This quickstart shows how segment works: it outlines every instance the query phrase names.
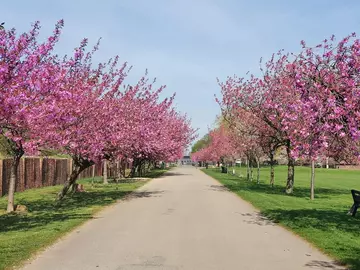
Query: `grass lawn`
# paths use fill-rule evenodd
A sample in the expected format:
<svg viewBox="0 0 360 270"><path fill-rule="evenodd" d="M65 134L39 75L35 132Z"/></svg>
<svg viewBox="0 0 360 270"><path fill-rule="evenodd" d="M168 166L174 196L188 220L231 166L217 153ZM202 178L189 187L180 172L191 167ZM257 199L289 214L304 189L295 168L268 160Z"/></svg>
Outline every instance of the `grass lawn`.
<svg viewBox="0 0 360 270"><path fill-rule="evenodd" d="M328 169L316 169L315 188L315 201L310 201L310 169L305 167L295 167L295 187L293 196L284 194L287 171L287 167L278 165L275 169L275 188L270 188L269 183L269 168L261 168L261 184L246 181L246 168L236 168L236 174L244 177L221 174L219 169L204 169L203 171L218 180L228 188L259 209L263 215L288 228L304 238L332 257L354 269L360 269L360 211L356 218L346 215L352 204L351 189L360 189L360 171ZM254 170L254 177L256 180L256 170Z"/></svg>
<svg viewBox="0 0 360 270"><path fill-rule="evenodd" d="M34 189L29 190L15 194L16 204L22 204L27 206L29 211L27 214L5 214L6 205L7 201L5 197L0 198L0 231L0 269L9 269L14 266L18 266L38 251L51 244L60 237L72 230L77 226L92 218L94 214L105 206L110 204L130 193L137 188L143 185L146 181L130 181L105 185L101 184L101 178L96 178L92 185L92 179L84 179L78 182L84 184L84 187L87 192L75 194L66 198L61 205L57 205L55 201L56 196L61 187L59 186ZM152 170L146 177L153 178L158 177L163 174L166 170Z"/></svg>

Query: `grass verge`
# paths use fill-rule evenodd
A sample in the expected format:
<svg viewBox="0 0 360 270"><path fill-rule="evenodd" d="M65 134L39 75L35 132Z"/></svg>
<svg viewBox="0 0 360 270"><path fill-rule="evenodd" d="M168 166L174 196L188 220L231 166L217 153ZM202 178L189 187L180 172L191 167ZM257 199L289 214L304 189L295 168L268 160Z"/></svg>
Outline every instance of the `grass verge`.
<svg viewBox="0 0 360 270"><path fill-rule="evenodd" d="M356 218L346 215L352 203L350 189L360 189L360 171L352 171L329 169L316 169L315 190L315 201L310 201L310 169L305 167L296 167L295 174L295 187L293 195L286 195L284 191L287 168L279 165L275 170L275 185L273 189L269 185L269 168L261 168L260 185L245 179L246 172L244 168L236 168L236 175L221 174L219 169L203 169L205 173L216 179L229 189L259 209L263 215L288 228L340 262L347 265L352 269L360 269L360 211Z"/></svg>
<svg viewBox="0 0 360 270"><path fill-rule="evenodd" d="M113 183L106 185L101 184L101 178L83 179L79 182L84 184L86 192L74 194L65 198L61 205L58 205L55 200L57 194L61 187L59 186L32 189L15 194L16 204L26 205L28 209L28 213L24 214L5 214L4 211L7 202L6 197L0 198L0 227L0 269L9 269L15 266L20 266L25 260L29 259L32 255L55 242L56 240L86 221L93 218L94 214L106 206L113 203L122 198L146 183L146 181L134 181L120 182L119 184ZM153 170L145 177L152 178L161 176L166 170Z"/></svg>

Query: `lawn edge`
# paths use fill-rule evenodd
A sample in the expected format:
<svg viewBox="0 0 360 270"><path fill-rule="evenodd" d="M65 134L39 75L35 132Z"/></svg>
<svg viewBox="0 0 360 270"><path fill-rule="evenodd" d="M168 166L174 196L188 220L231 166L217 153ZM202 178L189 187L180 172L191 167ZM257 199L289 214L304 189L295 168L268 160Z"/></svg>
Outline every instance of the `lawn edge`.
<svg viewBox="0 0 360 270"><path fill-rule="evenodd" d="M249 205L253 208L263 217L274 223L274 225L278 226L282 228L293 235L306 243L312 247L330 258L334 260L334 263L340 265L338 266L343 266L350 269L348 265L342 262L336 258L331 254L321 248L320 248L314 243L305 237L300 235L294 231L289 227L285 225L280 222L276 222L272 219L265 215L259 208L254 205L248 200L244 198L239 194L229 189L217 179L210 175L205 172L205 169L200 169L201 172L215 180L217 182L228 190L228 192L234 195L239 199L240 199Z"/></svg>

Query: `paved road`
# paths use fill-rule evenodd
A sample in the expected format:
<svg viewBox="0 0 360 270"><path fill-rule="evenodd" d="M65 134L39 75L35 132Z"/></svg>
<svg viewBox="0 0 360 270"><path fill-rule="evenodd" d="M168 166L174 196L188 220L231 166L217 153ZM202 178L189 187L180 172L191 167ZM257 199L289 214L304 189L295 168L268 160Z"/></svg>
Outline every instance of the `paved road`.
<svg viewBox="0 0 360 270"><path fill-rule="evenodd" d="M322 269L342 269L333 264L331 260L294 235L260 217L253 207L233 194L224 190L220 184L194 167L181 167L169 172L166 176L152 181L141 189L131 198L108 208L99 214L98 218L89 222L44 252L24 269L29 270L96 270L100 269L119 270L231 270L235 269L252 270L266 269L271 270Z"/></svg>

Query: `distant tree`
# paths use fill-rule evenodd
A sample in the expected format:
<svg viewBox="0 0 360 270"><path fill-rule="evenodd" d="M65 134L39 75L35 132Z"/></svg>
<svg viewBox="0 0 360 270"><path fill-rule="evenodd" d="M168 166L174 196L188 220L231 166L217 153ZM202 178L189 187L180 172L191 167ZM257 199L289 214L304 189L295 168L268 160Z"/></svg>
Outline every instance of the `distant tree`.
<svg viewBox="0 0 360 270"><path fill-rule="evenodd" d="M194 144L191 149L191 153L193 153L197 152L202 149L208 146L210 142L209 134L207 134L205 135Z"/></svg>

